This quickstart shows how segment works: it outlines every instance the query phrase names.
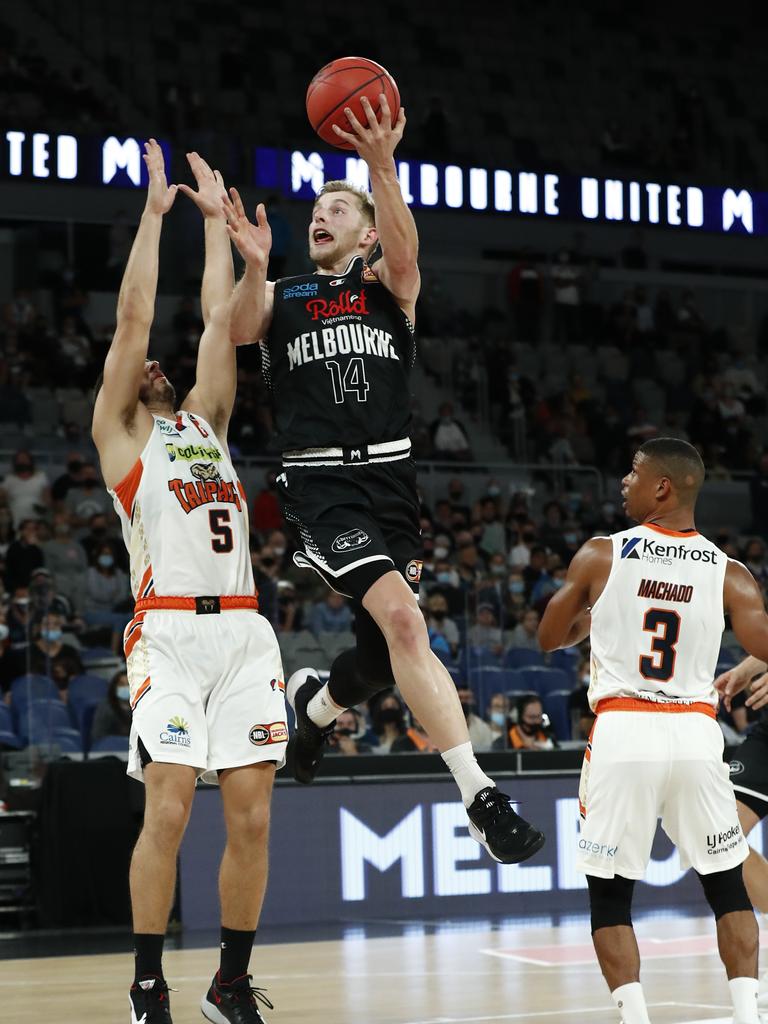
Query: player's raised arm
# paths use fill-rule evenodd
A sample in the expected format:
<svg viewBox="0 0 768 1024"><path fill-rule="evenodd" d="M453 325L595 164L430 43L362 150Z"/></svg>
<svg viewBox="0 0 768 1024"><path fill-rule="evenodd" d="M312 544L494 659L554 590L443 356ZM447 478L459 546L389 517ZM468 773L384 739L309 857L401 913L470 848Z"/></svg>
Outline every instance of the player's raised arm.
<svg viewBox="0 0 768 1024"><path fill-rule="evenodd" d="M205 260L201 292L201 306L205 328L198 349L195 384L184 402L184 408L205 417L223 441L234 403L236 391L236 350L230 339L229 320L229 304L234 286L234 273L231 248L223 204L226 192L221 174L211 169L205 160L194 152L186 155L198 186L196 191L185 184L178 187L197 205L204 217L205 247Z"/></svg>
<svg viewBox="0 0 768 1024"><path fill-rule="evenodd" d="M578 644L588 636L590 631L590 607L596 600L603 588L610 572L612 557L611 541L605 538L596 538L586 542L576 554L570 564L564 585L548 602L538 630L539 643L543 650L550 651Z"/></svg>
<svg viewBox="0 0 768 1024"><path fill-rule="evenodd" d="M345 112L353 131L347 133L334 124L334 131L339 137L352 144L368 165L376 212L376 227L384 256L376 265L376 274L413 321L415 305L420 290L420 278L418 266L418 234L413 216L403 198L396 172L394 150L402 138L406 121L404 107L400 107L396 123L392 124L391 113L386 97L383 93L380 98L381 118L379 122L367 97L362 96L360 101L367 118L367 126L362 125L348 107Z"/></svg>
<svg viewBox="0 0 768 1024"><path fill-rule="evenodd" d="M227 232L245 262L245 273L235 288L230 305L230 328L232 340L235 345L251 344L262 339L269 328L272 318L274 287L272 283L267 281L267 270L272 239L264 205L260 203L256 209L256 225L247 219L241 197L235 188L231 188L230 197L224 196L223 206L227 221Z"/></svg>
<svg viewBox="0 0 768 1024"><path fill-rule="evenodd" d="M151 325L153 320L158 276L159 244L163 217L173 205L177 190L176 186L167 184L162 150L154 138L145 144L144 160L148 169L149 181L146 203L125 270L118 298L115 333L104 365L103 382L96 401L92 428L94 440L101 451L105 441L113 435L116 427L123 429L132 425L139 407L139 394L145 367Z"/></svg>
<svg viewBox="0 0 768 1024"><path fill-rule="evenodd" d="M755 674L763 670L768 659L768 620L761 592L753 576L745 566L735 561L729 561L726 572L724 587L724 608L730 618L732 628L740 645L753 657L744 663L744 671L732 670L727 680L722 676L716 681L716 685L728 708L732 697L746 688ZM768 704L768 687L756 688L746 702L750 707L759 708Z"/></svg>

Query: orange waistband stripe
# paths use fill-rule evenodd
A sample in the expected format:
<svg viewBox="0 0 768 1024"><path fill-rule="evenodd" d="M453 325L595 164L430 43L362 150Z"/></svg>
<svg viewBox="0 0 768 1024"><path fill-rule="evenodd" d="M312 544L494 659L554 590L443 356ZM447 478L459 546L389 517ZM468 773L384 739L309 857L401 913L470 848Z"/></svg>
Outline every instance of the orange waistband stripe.
<svg viewBox="0 0 768 1024"><path fill-rule="evenodd" d="M713 706L704 702L685 703L668 701L664 702L658 702L626 697L615 697L604 699L598 702L596 709L597 715L607 711L628 711L672 713L685 713L692 712L705 714L714 719L716 718L716 712Z"/></svg>
<svg viewBox="0 0 768 1024"><path fill-rule="evenodd" d="M246 609L257 610L259 606L257 595L231 595L229 596L221 596L214 599L176 596L154 596L143 599L137 600L135 606L135 613L152 610L182 610L201 613L201 602L214 600L221 611ZM202 608L202 614L206 613L208 609Z"/></svg>

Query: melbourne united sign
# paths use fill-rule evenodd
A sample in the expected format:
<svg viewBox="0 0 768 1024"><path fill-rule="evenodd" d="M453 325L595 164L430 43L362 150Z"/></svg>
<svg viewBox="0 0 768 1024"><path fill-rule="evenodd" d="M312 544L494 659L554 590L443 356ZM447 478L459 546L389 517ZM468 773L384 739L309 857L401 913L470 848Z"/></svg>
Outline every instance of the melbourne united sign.
<svg viewBox="0 0 768 1024"><path fill-rule="evenodd" d="M471 168L415 160L399 160L396 167L404 198L411 207L498 213L548 219L597 221L700 230L719 233L768 234L768 193L750 191L739 187L703 187L687 184L569 175L477 166ZM364 187L368 184L367 167L362 159L342 153L256 148L255 153L255 185L280 192L284 197L312 199L326 180L346 179Z"/></svg>

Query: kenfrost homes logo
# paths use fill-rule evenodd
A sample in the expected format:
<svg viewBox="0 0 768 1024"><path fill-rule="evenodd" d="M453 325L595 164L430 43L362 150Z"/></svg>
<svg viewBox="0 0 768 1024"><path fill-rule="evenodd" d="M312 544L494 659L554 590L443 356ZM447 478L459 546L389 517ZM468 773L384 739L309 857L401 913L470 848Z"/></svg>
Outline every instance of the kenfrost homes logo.
<svg viewBox="0 0 768 1024"><path fill-rule="evenodd" d="M718 561L718 552L712 549L691 546L682 542L676 543L666 543L646 538L635 536L622 539L621 559L638 559L653 564L670 566L675 561L690 562L703 564L716 565Z"/></svg>
<svg viewBox="0 0 768 1024"><path fill-rule="evenodd" d="M305 282L290 286L284 289L282 298L287 299L307 297L318 294L318 282Z"/></svg>
<svg viewBox="0 0 768 1024"><path fill-rule="evenodd" d="M191 741L189 734L189 724L180 716L175 716L167 723L166 731L160 732L160 740L161 744L174 745L181 747L190 747Z"/></svg>
<svg viewBox="0 0 768 1024"><path fill-rule="evenodd" d="M362 529L355 529L336 537L332 544L332 550L337 553L342 553L352 549L361 548L369 544L371 539Z"/></svg>

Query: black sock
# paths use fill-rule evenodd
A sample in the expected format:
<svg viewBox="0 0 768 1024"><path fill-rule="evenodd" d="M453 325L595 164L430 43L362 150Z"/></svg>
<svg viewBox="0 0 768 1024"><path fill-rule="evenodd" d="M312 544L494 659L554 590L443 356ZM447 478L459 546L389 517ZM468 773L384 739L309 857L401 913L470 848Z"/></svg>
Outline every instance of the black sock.
<svg viewBox="0 0 768 1024"><path fill-rule="evenodd" d="M247 974L249 961L256 932L235 930L221 926L221 955L219 977L221 983L227 984Z"/></svg>
<svg viewBox="0 0 768 1024"><path fill-rule="evenodd" d="M155 934L133 934L135 962L135 982L148 975L162 977L162 954L165 935Z"/></svg>

